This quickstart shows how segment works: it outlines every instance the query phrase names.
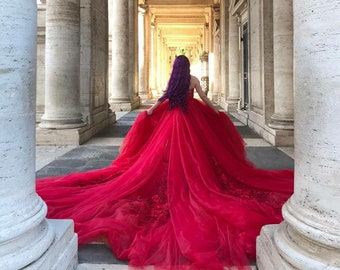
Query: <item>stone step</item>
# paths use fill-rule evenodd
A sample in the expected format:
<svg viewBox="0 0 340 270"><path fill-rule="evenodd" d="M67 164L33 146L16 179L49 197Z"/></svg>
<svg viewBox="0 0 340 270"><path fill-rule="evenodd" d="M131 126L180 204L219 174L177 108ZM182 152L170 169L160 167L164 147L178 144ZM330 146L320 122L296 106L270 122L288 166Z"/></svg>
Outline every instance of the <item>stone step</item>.
<svg viewBox="0 0 340 270"><path fill-rule="evenodd" d="M110 249L110 248L103 244L96 243L90 244L79 248L78 253L78 265L77 270L125 270L129 269L127 261L121 261L116 259ZM255 262L251 262L251 270L256 270L257 268ZM153 265L148 267L143 267L142 270L153 270ZM225 270L236 270L236 268L225 268Z"/></svg>
<svg viewBox="0 0 340 270"><path fill-rule="evenodd" d="M126 265L118 265L100 264L79 264L76 270L127 270L130 268ZM140 269L142 270L151 270L154 268L151 266L150 267L146 267ZM223 270L237 270L237 268L232 267L230 268L226 268ZM257 267L255 266L251 266L251 269L253 270L257 270ZM135 268L133 269L137 270L139 269ZM208 270L210 269L205 269Z"/></svg>

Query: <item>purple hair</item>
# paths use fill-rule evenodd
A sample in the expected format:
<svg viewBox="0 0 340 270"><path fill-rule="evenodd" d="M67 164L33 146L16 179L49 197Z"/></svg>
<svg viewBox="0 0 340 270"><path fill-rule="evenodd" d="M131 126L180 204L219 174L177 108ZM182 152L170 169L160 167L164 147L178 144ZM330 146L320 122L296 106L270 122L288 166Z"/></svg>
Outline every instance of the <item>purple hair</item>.
<svg viewBox="0 0 340 270"><path fill-rule="evenodd" d="M185 97L189 89L190 81L191 78L190 73L190 63L188 58L184 55L180 55L175 58L171 75L169 79L167 87L163 95L159 100L162 101L169 99L169 110L170 110L177 106L181 107L183 111L186 111L186 99Z"/></svg>

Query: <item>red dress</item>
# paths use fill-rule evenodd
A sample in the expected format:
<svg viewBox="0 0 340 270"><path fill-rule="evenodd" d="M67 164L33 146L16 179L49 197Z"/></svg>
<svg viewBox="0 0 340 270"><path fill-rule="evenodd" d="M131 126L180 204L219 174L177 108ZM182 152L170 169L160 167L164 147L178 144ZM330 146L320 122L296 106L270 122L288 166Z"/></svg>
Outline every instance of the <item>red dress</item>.
<svg viewBox="0 0 340 270"><path fill-rule="evenodd" d="M76 173L65 176L45 178L37 181L37 192L48 205L48 218L74 219L80 245L101 239L108 243L117 259L128 260L131 266L155 265L155 269L223 269L223 266L236 266L240 269L255 257L255 240L263 225L282 222L281 207L293 192L293 172L289 170L273 171L255 168L247 159L243 140L229 118L222 112L218 114L202 102L194 98L191 90L187 99L187 113L178 108L168 111L168 101L163 102L149 117L145 111L139 115L123 143L119 157L108 167L93 171Z"/></svg>

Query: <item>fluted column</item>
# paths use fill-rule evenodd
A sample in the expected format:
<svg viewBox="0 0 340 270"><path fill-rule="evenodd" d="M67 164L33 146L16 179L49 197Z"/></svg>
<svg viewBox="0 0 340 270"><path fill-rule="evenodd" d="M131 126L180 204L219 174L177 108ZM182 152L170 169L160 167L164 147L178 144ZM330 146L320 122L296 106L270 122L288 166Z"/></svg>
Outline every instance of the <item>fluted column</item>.
<svg viewBox="0 0 340 270"><path fill-rule="evenodd" d="M230 15L229 18L229 95L227 99L228 109L229 112L236 112L240 95L239 78L239 40L238 21L238 17Z"/></svg>
<svg viewBox="0 0 340 270"><path fill-rule="evenodd" d="M42 118L42 122L38 125L42 128L59 129L77 128L84 125L80 111L80 89L79 85L80 69L80 0L55 0L46 2L46 45L45 68L45 112Z"/></svg>
<svg viewBox="0 0 340 270"><path fill-rule="evenodd" d="M112 34L112 72L111 91L110 102L115 103L130 102L131 96L129 92L129 56L130 52L129 41L129 0L111 0L112 6L111 28Z"/></svg>
<svg viewBox="0 0 340 270"><path fill-rule="evenodd" d="M271 117L271 121L268 125L275 129L293 129L294 121L293 117L294 111L293 75L293 0L273 0L273 30L274 34L273 38L274 46L274 113Z"/></svg>
<svg viewBox="0 0 340 270"><path fill-rule="evenodd" d="M0 269L20 269L39 259L50 246L54 239L54 231L46 221L46 205L35 192L35 86L36 64L36 26L37 10L36 1L5 0L1 1L0 32L0 83L1 87L0 110L0 151L1 155L0 162Z"/></svg>
<svg viewBox="0 0 340 270"><path fill-rule="evenodd" d="M258 241L258 263L259 269L282 269L335 270L340 268L340 184L339 180L340 164L340 143L339 136L340 114L334 111L340 104L340 78L339 74L340 66L340 18L339 10L334 7L340 2L335 0L323 2L316 0L305 1L301 0L294 0L294 30L295 72L294 76L295 98L295 178L294 193L283 208L284 222L276 226L264 226Z"/></svg>

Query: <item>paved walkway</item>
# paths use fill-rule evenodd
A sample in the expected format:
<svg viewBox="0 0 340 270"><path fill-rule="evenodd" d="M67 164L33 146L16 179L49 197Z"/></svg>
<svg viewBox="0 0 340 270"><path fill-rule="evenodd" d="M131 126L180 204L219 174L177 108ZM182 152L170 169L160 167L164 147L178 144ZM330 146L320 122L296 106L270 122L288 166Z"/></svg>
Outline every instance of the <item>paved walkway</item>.
<svg viewBox="0 0 340 270"><path fill-rule="evenodd" d="M83 145L79 146L36 146L36 173L38 178L55 175L61 175L77 171L85 171L108 166L117 157L120 144L132 125L136 117L144 108L130 112L117 112L117 122L112 126L107 128ZM257 167L271 169L294 169L293 152L293 148L280 148L274 147L265 141L250 129L235 118L231 116L230 117L247 144L246 150L249 158ZM79 248L79 263L78 270L115 270L128 269L126 262L118 261L112 254L109 248L104 245L98 244L92 244Z"/></svg>

